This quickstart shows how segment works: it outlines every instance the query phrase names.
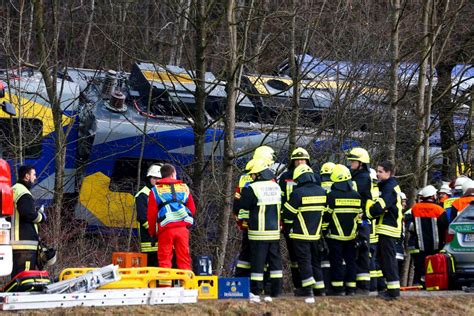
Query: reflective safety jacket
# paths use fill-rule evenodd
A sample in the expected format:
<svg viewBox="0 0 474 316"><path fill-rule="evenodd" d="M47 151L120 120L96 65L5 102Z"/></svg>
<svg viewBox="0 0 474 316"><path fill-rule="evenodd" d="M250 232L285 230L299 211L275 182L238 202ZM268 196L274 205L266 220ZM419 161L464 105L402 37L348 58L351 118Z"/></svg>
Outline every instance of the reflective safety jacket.
<svg viewBox="0 0 474 316"><path fill-rule="evenodd" d="M452 206L453 202L461 197L457 196L452 196L444 201L443 204L443 208L445 209L445 213L446 219L450 224L455 217L454 215L453 217Z"/></svg>
<svg viewBox="0 0 474 316"><path fill-rule="evenodd" d="M333 183L330 179L330 175L328 174L325 174L321 175L321 187L327 191L325 192L329 192Z"/></svg>
<svg viewBox="0 0 474 316"><path fill-rule="evenodd" d="M159 180L155 186L151 190L149 197L148 203L147 218L149 225L148 229L150 236L156 236L157 232L156 227L158 223L158 233L167 229L175 227L190 226L194 223L193 217L195 212L195 207L192 195L188 186L181 181L168 178L164 178Z"/></svg>
<svg viewBox="0 0 474 316"><path fill-rule="evenodd" d="M452 202L452 206L451 215L453 219L457 217L457 215L463 211L473 200L474 202L474 196L463 196L459 198Z"/></svg>
<svg viewBox="0 0 474 316"><path fill-rule="evenodd" d="M359 193L354 190L348 185L344 191L338 186L333 185L332 189L327 198L327 212L325 215L325 219L329 224L329 232L327 236L328 238L345 241L352 240L356 238L359 216L362 211L361 204L362 206L362 199Z"/></svg>
<svg viewBox="0 0 474 316"><path fill-rule="evenodd" d="M39 241L38 228L38 224L44 221L43 216L36 210L33 197L27 186L19 182L12 187L13 191L14 203L15 208L13 221L12 248L14 250L26 250L37 251Z"/></svg>
<svg viewBox="0 0 474 316"><path fill-rule="evenodd" d="M323 214L326 208L326 193L324 189L316 183L311 180L310 174L303 174L298 179L299 183L294 189L290 196L290 199L284 205L283 218L288 224L293 223L289 235L291 239L308 240L319 240L321 237L322 222Z"/></svg>
<svg viewBox="0 0 474 316"><path fill-rule="evenodd" d="M353 188L360 194L362 201L362 209L365 210L368 200L374 201L378 198L380 193L376 181L372 178L369 170L364 168L356 170L351 170L352 179L353 183ZM363 221L363 225L371 225L370 238L370 243L373 244L378 242L378 236L376 235L375 222L373 221L371 222Z"/></svg>
<svg viewBox="0 0 474 316"><path fill-rule="evenodd" d="M401 197L398 195L401 191L394 177L388 179L380 182L378 184L380 192L380 197L375 200L375 202L371 202L367 205L366 214L367 218L371 219L376 219L376 234L380 235L384 235L396 238L401 238L403 216L402 211Z"/></svg>
<svg viewBox="0 0 474 316"><path fill-rule="evenodd" d="M411 210L411 216L408 218L407 225L413 234L408 243L408 248L410 253L416 253L420 251L431 253L437 252L441 248L440 237L444 235L444 231L440 226L441 222L439 220L445 212L442 207L432 202L419 202L414 205Z"/></svg>
<svg viewBox="0 0 474 316"><path fill-rule="evenodd" d="M144 186L140 191L136 193L135 198L135 206L137 214L137 220L139 224L138 228L140 241L140 246L141 252L157 252L157 247L156 245L152 247L152 239L149 234L148 231L149 226L147 218L147 210L149 195L151 190L148 186Z"/></svg>
<svg viewBox="0 0 474 316"><path fill-rule="evenodd" d="M241 197L238 203L238 208L247 210L249 211L248 234L249 240L271 241L280 240L280 226L281 192L279 185L273 181L270 176L266 177L259 176L261 177L242 190Z"/></svg>
<svg viewBox="0 0 474 316"><path fill-rule="evenodd" d="M237 224L241 230L245 230L248 228L248 224L249 212L246 210L242 209L238 209L236 201L240 199L242 189L250 185L253 181L252 177L248 174L244 174L240 176L238 185L234 194L234 203L233 212L237 222Z"/></svg>
<svg viewBox="0 0 474 316"><path fill-rule="evenodd" d="M281 201L282 205L284 205L289 199L292 192L296 185L295 181L293 179L293 173L294 169L293 168L286 171L286 172L282 174L279 180L279 184L281 191L282 200ZM286 220L284 217L283 222L284 224ZM287 223L291 225L291 222Z"/></svg>

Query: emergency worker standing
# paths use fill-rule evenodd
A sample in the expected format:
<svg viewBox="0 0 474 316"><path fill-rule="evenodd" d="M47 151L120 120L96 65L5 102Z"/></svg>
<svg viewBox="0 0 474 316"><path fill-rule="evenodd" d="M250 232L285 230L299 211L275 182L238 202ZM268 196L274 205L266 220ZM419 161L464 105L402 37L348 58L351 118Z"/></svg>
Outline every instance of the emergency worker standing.
<svg viewBox="0 0 474 316"><path fill-rule="evenodd" d="M274 162L274 150L268 146L260 146L255 151L252 159L246 165L244 174L240 176L238 185L234 195L234 202L233 213L239 228L242 232L242 238L241 247L238 260L236 265L235 274L236 277L250 277L250 267L251 269L250 260L250 246L248 236L248 226L249 212L250 211L238 208L238 200L240 199L243 188L248 187L253 180L249 172L252 168L256 160L260 159L265 161L268 165L272 165Z"/></svg>
<svg viewBox="0 0 474 316"><path fill-rule="evenodd" d="M461 213L464 209L466 207L473 201L474 201L474 182L470 179L468 179L463 182L462 187L462 196L454 201L453 200L451 213L452 219L456 218L459 213Z"/></svg>
<svg viewBox="0 0 474 316"><path fill-rule="evenodd" d="M394 172L394 167L392 163L387 161L379 164L377 168L377 174L379 181L380 196L375 202L370 200L366 208L366 216L371 220L376 219L376 232L379 238L377 252L380 262L383 274L386 281L387 288L387 292L379 292L379 297L387 300L396 299L400 296L400 285L397 261L396 256L396 241L401 238L402 222L402 208L400 194L401 190L393 176Z"/></svg>
<svg viewBox="0 0 474 316"><path fill-rule="evenodd" d="M297 184L284 206L283 218L290 227L289 232L289 236L293 242L293 246L300 271L302 287L296 290L296 296L313 297L313 288L316 295L320 296L325 294L323 277L321 269L321 260L319 252L319 241L321 237L322 218L326 207L326 194L324 189L317 184L315 175L312 170L308 165L302 164L295 168L293 178ZM306 302L312 303L314 299Z"/></svg>
<svg viewBox="0 0 474 316"><path fill-rule="evenodd" d="M333 183L330 178L330 177L335 166L335 164L331 162L327 162L322 165L320 172L321 182L321 187L327 191L325 192L329 192Z"/></svg>
<svg viewBox="0 0 474 316"><path fill-rule="evenodd" d="M426 256L434 254L440 250L440 234L444 229L440 230L438 219L444 214L444 209L436 203L436 197L437 191L434 186L428 185L421 190L421 202L417 203L412 207L410 219L406 224L411 234L408 244L410 254L414 259L414 275L413 284L418 285L424 283L425 267L425 260Z"/></svg>
<svg viewBox="0 0 474 316"><path fill-rule="evenodd" d="M357 286L361 291L362 294L368 295L370 288L370 243L374 248L377 241L373 224L366 220L362 220L358 228L357 278L356 276ZM368 152L364 149L359 147L354 148L348 153L347 158L351 165L351 172L354 189L360 194L362 201L362 209L365 209L367 201L377 198L373 192L373 183L369 167L370 159Z"/></svg>
<svg viewBox="0 0 474 316"><path fill-rule="evenodd" d="M36 171L34 167L29 165L24 165L19 168L19 181L12 187L13 191L14 205L15 208L12 226L13 226L13 239L12 243L13 255L13 269L11 274L11 278L23 271L33 270L37 269L38 264L37 259L39 242L38 225L46 220L46 215L42 209L36 211L35 202L30 190L36 180Z"/></svg>
<svg viewBox="0 0 474 316"><path fill-rule="evenodd" d="M451 197L447 199L443 202L443 208L445 209L446 215L446 220L450 223L453 221L456 216L457 215L452 213L454 213L452 209L452 204L463 195L462 188L463 184L471 179L463 175L455 179L454 186L454 188L453 188Z"/></svg>
<svg viewBox="0 0 474 316"><path fill-rule="evenodd" d="M279 242L280 236L281 189L274 180L275 176L265 161L259 159L254 162L253 167L249 173L254 181L247 187L243 188L237 208L249 211L248 231L251 253L251 300L258 302L263 291L264 269L265 263L268 263L270 271L270 279L271 287L270 296L275 297L280 294L282 283L282 265ZM265 301L271 301L271 297L266 297Z"/></svg>
<svg viewBox="0 0 474 316"><path fill-rule="evenodd" d="M348 168L343 165L338 164L334 168L330 179L334 182L327 198L328 206L324 221L329 223L327 239L329 250L329 255L331 270L331 283L334 295L354 295L356 290L356 248L357 222L362 211L361 207L362 203L361 196L352 188L351 174ZM346 264L346 270L344 275L343 263L343 259Z"/></svg>
<svg viewBox="0 0 474 316"><path fill-rule="evenodd" d="M194 224L195 206L192 195L187 185L177 178L176 169L171 164L164 164L161 168L161 174L163 178L157 181L156 185L152 189L149 195L147 217L149 228L148 230L151 237L158 236L158 261L159 267L172 268L173 246L176 254L176 262L178 269L191 270L191 260L189 248L189 232L188 228Z"/></svg>
<svg viewBox="0 0 474 316"><path fill-rule="evenodd" d="M158 267L157 254L157 246L148 233L149 224L148 223L147 216L148 200L151 189L155 186L157 181L161 178L161 165L155 164L150 166L147 172L147 177L146 184L135 196L135 204L139 226L140 249L142 253L147 254L147 262L149 267Z"/></svg>
<svg viewBox="0 0 474 316"><path fill-rule="evenodd" d="M310 157L308 152L303 148L299 147L292 151L289 165L287 171L280 176L279 185L282 193L282 206L288 201L291 194L296 184L293 179L293 175L295 168L302 164L309 165ZM297 260L296 255L293 248L293 244L289 235L289 227L291 227L291 223L286 223L284 218L283 225L283 234L286 242L290 260L290 266L292 277L292 281L295 289L302 287L301 278L299 274L299 268Z"/></svg>

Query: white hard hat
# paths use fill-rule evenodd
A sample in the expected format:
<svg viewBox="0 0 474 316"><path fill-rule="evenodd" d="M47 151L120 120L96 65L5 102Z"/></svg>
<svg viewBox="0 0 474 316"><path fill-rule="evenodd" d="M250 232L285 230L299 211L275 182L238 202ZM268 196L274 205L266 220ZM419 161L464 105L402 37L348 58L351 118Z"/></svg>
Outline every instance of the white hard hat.
<svg viewBox="0 0 474 316"><path fill-rule="evenodd" d="M464 194L466 193L468 189L474 188L474 181L470 179L467 179L467 180L463 182L462 187L462 193Z"/></svg>
<svg viewBox="0 0 474 316"><path fill-rule="evenodd" d="M467 180L471 180L467 177L465 176L461 176L457 178L455 182L455 190L462 190L462 187L463 183L467 181Z"/></svg>
<svg viewBox="0 0 474 316"><path fill-rule="evenodd" d="M402 200L406 200L407 198L406 194L403 192L401 192L398 194Z"/></svg>
<svg viewBox="0 0 474 316"><path fill-rule="evenodd" d="M443 193L450 194L452 193L450 188L449 183L445 182L444 181L439 191L439 193Z"/></svg>
<svg viewBox="0 0 474 316"><path fill-rule="evenodd" d="M147 177L151 177L162 178L161 171L161 165L155 164L150 166L147 172Z"/></svg>
<svg viewBox="0 0 474 316"><path fill-rule="evenodd" d="M426 198L431 197L436 195L437 191L437 190L434 186L430 185L429 185L425 187L420 192L422 197Z"/></svg>

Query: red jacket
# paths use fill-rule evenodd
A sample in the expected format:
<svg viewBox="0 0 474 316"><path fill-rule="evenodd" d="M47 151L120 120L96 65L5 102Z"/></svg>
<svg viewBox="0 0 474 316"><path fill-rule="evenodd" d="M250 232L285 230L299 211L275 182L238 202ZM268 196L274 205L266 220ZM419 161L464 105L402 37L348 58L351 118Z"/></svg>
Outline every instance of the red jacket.
<svg viewBox="0 0 474 316"><path fill-rule="evenodd" d="M149 195L147 213L147 218L149 225L148 229L150 236L154 237L157 233L157 220L158 212L161 207L160 205L161 203L156 199L154 191L152 190ZM189 187L180 180L177 180L169 178L165 178L159 180L156 185L157 187L161 187L172 184L182 184L189 191ZM191 224L184 222L175 222L167 224L164 228L158 225L158 230L163 231L166 229L176 227L188 226ZM188 199L185 205L186 207L192 214L194 217L195 211L195 206L193 198L190 191L189 194Z"/></svg>

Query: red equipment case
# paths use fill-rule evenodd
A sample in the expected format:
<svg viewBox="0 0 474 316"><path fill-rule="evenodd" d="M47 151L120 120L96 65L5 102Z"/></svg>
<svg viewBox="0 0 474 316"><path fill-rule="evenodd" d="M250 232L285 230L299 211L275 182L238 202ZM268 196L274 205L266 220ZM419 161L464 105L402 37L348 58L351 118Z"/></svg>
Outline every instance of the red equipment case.
<svg viewBox="0 0 474 316"><path fill-rule="evenodd" d="M425 262L425 286L427 290L445 290L449 289L453 287L455 282L454 278L455 268L454 258L450 253L444 252L440 253L426 257Z"/></svg>
<svg viewBox="0 0 474 316"><path fill-rule="evenodd" d="M42 292L45 286L50 284L51 282L48 271L31 270L18 273L11 281L6 284L2 291L3 292L27 292L38 291Z"/></svg>

